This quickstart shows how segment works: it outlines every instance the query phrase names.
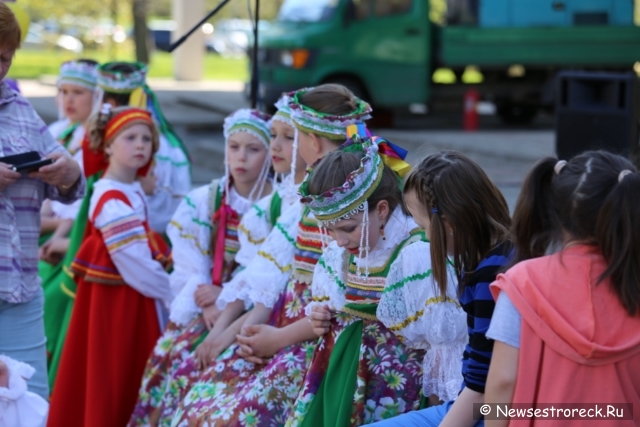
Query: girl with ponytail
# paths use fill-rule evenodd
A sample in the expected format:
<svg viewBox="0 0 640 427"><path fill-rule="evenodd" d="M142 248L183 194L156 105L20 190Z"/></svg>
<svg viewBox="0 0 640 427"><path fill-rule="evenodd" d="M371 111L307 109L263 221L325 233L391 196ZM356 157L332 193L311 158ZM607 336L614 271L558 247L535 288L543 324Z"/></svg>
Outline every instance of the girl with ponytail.
<svg viewBox="0 0 640 427"><path fill-rule="evenodd" d="M514 213L513 230L516 242L516 264L490 286L497 302L488 335L496 341L489 373L485 403L527 403L546 402L578 404L591 402L610 403L640 403L640 288L640 177L630 160L601 150L581 154L568 162L550 158L543 159L534 166L526 179ZM491 426L542 425L536 419L523 421L512 420L486 421ZM615 421L617 426L640 425L640 412L633 410L633 419ZM563 420L563 426L582 426L585 420Z"/></svg>

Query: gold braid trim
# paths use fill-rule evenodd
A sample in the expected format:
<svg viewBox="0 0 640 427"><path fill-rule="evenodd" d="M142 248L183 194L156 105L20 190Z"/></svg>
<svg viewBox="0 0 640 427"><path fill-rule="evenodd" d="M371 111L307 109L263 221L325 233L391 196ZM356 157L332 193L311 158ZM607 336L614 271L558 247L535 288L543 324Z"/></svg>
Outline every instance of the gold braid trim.
<svg viewBox="0 0 640 427"><path fill-rule="evenodd" d="M374 321L378 321L378 318L374 315L362 312L352 309L348 307L343 307L340 311L346 314L366 320Z"/></svg>
<svg viewBox="0 0 640 427"><path fill-rule="evenodd" d="M273 263L282 273L285 273L291 269L291 265L281 266L278 263L273 256L263 251L258 251L258 255L263 257L267 259Z"/></svg>
<svg viewBox="0 0 640 427"><path fill-rule="evenodd" d="M263 243L266 239L265 238L259 239L253 239L249 230L242 224L241 223L239 227L238 228L239 231L246 235L247 238L249 242L255 245L259 245Z"/></svg>
<svg viewBox="0 0 640 427"><path fill-rule="evenodd" d="M398 331L405 328L415 321L423 315L424 315L425 309L417 311L415 315L410 316L402 322L389 328L392 332ZM454 303L458 306L458 302L448 297L444 296L439 296L428 299L425 303L425 307L426 306L437 303L450 302Z"/></svg>

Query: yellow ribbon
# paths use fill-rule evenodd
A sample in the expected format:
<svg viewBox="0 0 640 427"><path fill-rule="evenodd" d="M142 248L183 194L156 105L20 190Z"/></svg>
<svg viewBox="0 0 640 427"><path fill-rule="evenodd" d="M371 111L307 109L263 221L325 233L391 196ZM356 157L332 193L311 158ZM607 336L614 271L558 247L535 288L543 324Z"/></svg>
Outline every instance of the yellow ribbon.
<svg viewBox="0 0 640 427"><path fill-rule="evenodd" d="M147 110L147 95L143 87L140 87L131 92L129 104L132 107L143 109Z"/></svg>
<svg viewBox="0 0 640 427"><path fill-rule="evenodd" d="M21 42L24 41L29 29L30 25L30 18L28 13L24 7L20 6L12 2L8 2L10 3L5 3L14 14L18 22L19 26L21 30Z"/></svg>

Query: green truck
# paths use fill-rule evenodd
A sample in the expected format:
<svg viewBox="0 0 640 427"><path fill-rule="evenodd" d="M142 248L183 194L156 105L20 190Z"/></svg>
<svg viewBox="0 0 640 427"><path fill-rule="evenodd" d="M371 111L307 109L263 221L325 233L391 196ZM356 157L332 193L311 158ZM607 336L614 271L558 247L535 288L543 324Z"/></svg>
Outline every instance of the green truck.
<svg viewBox="0 0 640 427"><path fill-rule="evenodd" d="M449 0L449 11L454 10L455 3L463 3L468 13L454 25L445 21L442 0L285 0L276 21L261 37L258 55L261 98L268 107L284 92L329 82L343 83L372 103L377 109L388 110L409 109L415 112L426 112L442 99L461 103L465 92L472 83L484 99L493 103L499 116L507 122L528 122L542 108L552 108L555 94L554 76L561 69L620 71L640 70L640 28L634 24L634 1L627 0Z"/></svg>

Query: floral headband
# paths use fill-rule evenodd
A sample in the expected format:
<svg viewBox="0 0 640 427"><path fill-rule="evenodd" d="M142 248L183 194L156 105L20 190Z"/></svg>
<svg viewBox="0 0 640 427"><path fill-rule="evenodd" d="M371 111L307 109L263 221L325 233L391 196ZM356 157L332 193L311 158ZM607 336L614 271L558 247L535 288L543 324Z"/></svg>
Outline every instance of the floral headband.
<svg viewBox="0 0 640 427"><path fill-rule="evenodd" d="M309 133L313 133L327 138L333 140L344 140L347 127L351 125L361 123L371 117L372 109L369 104L356 97L356 108L348 114L342 115L333 115L320 112L304 105L300 102L300 98L312 89L305 88L288 94L291 119L292 119L297 129Z"/></svg>
<svg viewBox="0 0 640 427"><path fill-rule="evenodd" d="M98 67L98 86L106 92L126 94L144 86L148 69L146 65L142 63L136 62L129 64L137 68L131 72L111 71L107 69L115 63L111 62L102 65Z"/></svg>
<svg viewBox="0 0 640 427"><path fill-rule="evenodd" d="M366 201L376 189L382 178L384 163L378 152L378 146L372 138L352 147L358 147L364 154L357 169L349 173L343 185L329 190L319 195L309 195L309 183L314 171L309 174L300 188L301 202L307 205L318 221L324 226L352 216L365 209ZM356 151L352 149L347 151Z"/></svg>

